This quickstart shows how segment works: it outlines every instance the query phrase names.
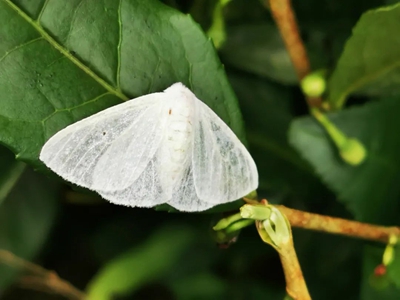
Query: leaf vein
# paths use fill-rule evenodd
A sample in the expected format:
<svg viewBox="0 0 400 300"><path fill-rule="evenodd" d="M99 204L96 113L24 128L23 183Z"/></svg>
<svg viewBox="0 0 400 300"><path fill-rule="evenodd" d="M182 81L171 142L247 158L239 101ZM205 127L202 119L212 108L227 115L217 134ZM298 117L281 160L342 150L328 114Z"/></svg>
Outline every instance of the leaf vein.
<svg viewBox="0 0 400 300"><path fill-rule="evenodd" d="M116 77L117 85L118 89L121 89L120 81L121 65L121 55L122 35L122 21L121 14L122 0L119 0L118 14L119 32L119 39L117 49L117 72Z"/></svg>
<svg viewBox="0 0 400 300"><path fill-rule="evenodd" d="M73 28L74 27L73 25L75 21L77 12L82 4L83 2L83 0L81 0L75 9L72 16L70 25L68 31L68 32L65 39L65 43L68 44L69 39Z"/></svg>
<svg viewBox="0 0 400 300"><path fill-rule="evenodd" d="M92 78L99 84L105 88L106 90L115 95L119 98L123 100L129 100L129 98L120 91L116 89L110 85L103 79L82 62L71 54L68 49L67 49L56 41L56 40L47 33L40 24L32 19L24 12L17 6L9 0L4 0L7 4L38 31L46 41L65 56L73 63L79 68Z"/></svg>
<svg viewBox="0 0 400 300"><path fill-rule="evenodd" d="M376 71L364 76L359 77L359 78L352 83L345 89L340 94L336 99L333 99L333 103L337 103L335 105L339 108L341 108L345 103L347 96L351 94L353 92L371 82L388 73L394 69L400 66L400 61L399 61L392 63L385 66Z"/></svg>
<svg viewBox="0 0 400 300"><path fill-rule="evenodd" d="M46 8L49 1L50 0L45 0L45 1L39 14L37 20L39 22Z"/></svg>
<svg viewBox="0 0 400 300"><path fill-rule="evenodd" d="M13 52L26 46L30 44L43 39L43 37L39 37L32 40L26 42L22 44L16 46L12 49L8 51L0 58L0 62L4 60L7 56Z"/></svg>
<svg viewBox="0 0 400 300"><path fill-rule="evenodd" d="M82 107L86 105L97 101L103 97L107 95L113 95L109 92L106 92L92 99L85 101L85 102L72 107L60 109L56 109L55 107L55 111L48 116L42 120L40 122L43 124L50 118L56 114L65 111L70 112L75 109Z"/></svg>

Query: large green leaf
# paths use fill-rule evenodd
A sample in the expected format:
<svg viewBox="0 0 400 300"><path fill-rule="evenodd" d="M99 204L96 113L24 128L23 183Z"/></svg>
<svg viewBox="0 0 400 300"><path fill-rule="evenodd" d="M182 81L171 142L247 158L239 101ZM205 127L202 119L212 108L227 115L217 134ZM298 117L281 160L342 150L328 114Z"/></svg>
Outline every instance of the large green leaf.
<svg viewBox="0 0 400 300"><path fill-rule="evenodd" d="M26 170L22 176L18 176L21 166L18 166L10 175L9 179L5 185L3 185L4 181L0 183L0 194L6 189L7 195L4 201L0 207L0 249L5 249L10 251L20 257L27 259L31 259L41 248L47 237L55 218L56 213L57 193L54 184L49 184L48 180L30 170ZM18 270L14 269L0 263L0 288L4 288L11 283ZM3 153L4 149L0 148Z"/></svg>
<svg viewBox="0 0 400 300"><path fill-rule="evenodd" d="M222 58L227 63L240 69L274 79L274 80L288 84L294 84L298 82L297 77L289 56L278 29L272 24L247 24L238 26L234 26L228 30L228 38L221 50Z"/></svg>
<svg viewBox="0 0 400 300"><path fill-rule="evenodd" d="M381 8L369 11L363 14L361 18L353 30L352 36L348 39L343 52L333 73L329 81L329 101L334 108L339 108L343 106L348 95L362 88L364 93L375 95L390 94L400 93L400 50L400 37L398 33L400 30L400 4L395 5Z"/></svg>
<svg viewBox="0 0 400 300"><path fill-rule="evenodd" d="M38 154L45 141L56 132L69 124L124 100L164 89L174 82L181 81L190 88L225 120L240 138L244 139L241 117L237 102L213 47L200 28L191 18L155 0L115 0L27 1L0 0L0 63L0 141L13 150L20 159L39 166Z"/></svg>
<svg viewBox="0 0 400 300"><path fill-rule="evenodd" d="M125 295L137 289L143 284L161 277L177 264L182 263L180 260L182 254L190 245L195 239L194 231L187 227L177 226L166 226L153 234L148 241L139 246L134 248L113 260L102 269L92 280L89 284L87 290L89 299L101 300L112 299L112 295Z"/></svg>
<svg viewBox="0 0 400 300"><path fill-rule="evenodd" d="M400 159L398 152L400 145L400 136L395 128L400 128L400 102L396 99L387 99L380 102L369 103L361 107L357 107L336 113L328 115L329 119L341 129L348 136L358 138L364 145L369 153L365 162L358 166L351 166L342 161L339 156L337 150L324 130L315 120L310 117L301 118L293 122L289 134L290 141L298 150L313 166L322 179L335 193L340 201L344 202L358 220L388 224L398 223L400 186Z"/></svg>

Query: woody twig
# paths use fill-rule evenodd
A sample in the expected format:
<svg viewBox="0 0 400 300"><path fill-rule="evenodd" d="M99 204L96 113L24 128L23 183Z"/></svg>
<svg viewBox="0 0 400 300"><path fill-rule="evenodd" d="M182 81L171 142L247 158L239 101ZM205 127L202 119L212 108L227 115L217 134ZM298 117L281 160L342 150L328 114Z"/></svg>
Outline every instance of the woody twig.
<svg viewBox="0 0 400 300"><path fill-rule="evenodd" d="M21 287L34 290L62 295L67 298L73 300L81 300L85 299L85 294L66 281L62 279L53 271L47 270L40 266L20 258L8 251L4 250L0 250L0 262L7 265L20 270L26 274L19 278L17 282Z"/></svg>

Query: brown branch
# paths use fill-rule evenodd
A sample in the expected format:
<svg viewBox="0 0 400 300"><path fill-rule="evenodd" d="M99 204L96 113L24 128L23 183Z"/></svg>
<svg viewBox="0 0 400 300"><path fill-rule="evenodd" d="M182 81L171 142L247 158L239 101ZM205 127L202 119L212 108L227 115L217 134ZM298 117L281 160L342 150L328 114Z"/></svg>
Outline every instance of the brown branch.
<svg viewBox="0 0 400 300"><path fill-rule="evenodd" d="M295 16L292 9L290 0L269 0L269 5L273 16L281 34L289 54L298 76L299 80L303 79L310 71L310 65L307 53L302 40L299 34L299 30L297 24Z"/></svg>
<svg viewBox="0 0 400 300"><path fill-rule="evenodd" d="M319 231L382 242L389 243L393 235L400 236L400 227L388 227L380 226L343 219L305 212L289 208L282 205L272 205L278 209L287 220L287 226L292 227L298 227L306 229ZM295 250L291 232L289 241L282 240L268 233L268 226L260 219L256 219L256 227L262 240L275 248L279 254L285 277L287 294L294 299L299 300L311 300L307 287ZM264 198L259 202L253 199L243 198L248 205L257 205L261 204L268 205L268 201ZM275 227L274 231L285 232ZM281 222L275 222L275 226L280 226ZM276 221L280 219L275 216Z"/></svg>
<svg viewBox="0 0 400 300"><path fill-rule="evenodd" d="M288 295L292 298L296 300L311 300L305 280L297 257L293 243L293 239L291 237L290 241L280 248L280 250L278 251L284 272L286 284L286 290Z"/></svg>
<svg viewBox="0 0 400 300"><path fill-rule="evenodd" d="M22 287L35 290L56 293L64 296L69 299L78 300L85 299L86 295L81 291L77 289L68 282L62 279L53 271L47 270L40 266L24 260L5 250L0 250L0 263L3 263L15 268L31 274L32 275L20 277L19 283Z"/></svg>
<svg viewBox="0 0 400 300"><path fill-rule="evenodd" d="M281 205L273 205L281 211L286 216L292 227L296 227L306 229L341 235L385 243L385 244L389 243L390 236L395 235L400 237L400 227L390 226L392 227L381 226L333 217L312 213L302 211L294 209ZM246 203L256 205L260 203L268 204L268 202L265 198L259 201L247 198L242 198Z"/></svg>
<svg viewBox="0 0 400 300"><path fill-rule="evenodd" d="M390 227L380 226L343 219L306 212L289 208L282 205L275 205L287 218L292 226L307 229L342 235L386 243L388 243L390 235L396 235L400 236L400 227Z"/></svg>
<svg viewBox="0 0 400 300"><path fill-rule="evenodd" d="M310 64L306 49L300 36L294 12L293 11L290 0L264 0L265 6L269 7L280 32L300 82L304 77L310 73ZM307 102L310 107L320 107L322 103L322 99L319 97L312 98L307 96Z"/></svg>

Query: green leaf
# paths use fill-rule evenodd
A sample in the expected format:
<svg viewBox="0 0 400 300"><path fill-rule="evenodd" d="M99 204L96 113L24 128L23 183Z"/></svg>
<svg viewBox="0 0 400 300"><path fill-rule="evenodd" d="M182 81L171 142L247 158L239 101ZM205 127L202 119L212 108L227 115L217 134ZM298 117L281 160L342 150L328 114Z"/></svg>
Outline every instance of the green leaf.
<svg viewBox="0 0 400 300"><path fill-rule="evenodd" d="M400 92L400 53L398 50L400 46L400 38L398 33L400 29L400 4L395 5L384 7L366 12L362 16L353 30L353 33L346 43L344 50L332 75L329 82L329 102L333 108L341 108L345 103L347 97L352 93L364 87L363 92L371 95L394 94Z"/></svg>
<svg viewBox="0 0 400 300"><path fill-rule="evenodd" d="M221 54L224 61L229 64L243 70L271 78L279 82L290 84L298 83L297 77L289 56L279 32L275 25L269 24L256 25L252 24L247 24L233 27L228 29L228 37L221 50Z"/></svg>
<svg viewBox="0 0 400 300"><path fill-rule="evenodd" d="M175 226L170 225L158 230L145 242L113 260L109 263L92 279L87 288L88 298L90 299L103 300L110 299L114 295L125 295L138 289L141 285L161 277L177 264L184 263L179 260L182 254L196 238L194 232L189 227Z"/></svg>
<svg viewBox="0 0 400 300"><path fill-rule="evenodd" d="M361 141L367 150L368 156L364 163L358 166L351 166L342 161L338 154L337 150L324 130L316 121L310 117L301 118L293 122L289 134L290 142L301 154L307 160L311 163L321 178L326 184L359 220L369 222L377 222L385 224L393 224L398 218L400 187L398 183L400 179L400 162L398 151L400 144L400 136L395 129L400 127L399 113L400 109L400 102L396 99L387 99L380 102L369 103L361 107L357 107L336 113L328 115L329 119L348 136L356 138Z"/></svg>
<svg viewBox="0 0 400 300"><path fill-rule="evenodd" d="M4 249L10 251L18 256L29 260L33 258L43 245L47 237L55 218L57 210L57 191L54 184L48 182L48 180L28 169L27 169L20 178L15 178L16 170L13 178L8 181L8 184L14 183L12 187L7 186L7 196L0 208L0 249ZM12 282L18 270L4 264L0 264L0 288L2 289ZM0 192L3 192L4 185L0 185Z"/></svg>
<svg viewBox="0 0 400 300"><path fill-rule="evenodd" d="M7 25L0 26L0 128L0 141L13 150L18 158L37 166L42 166L38 159L39 151L47 139L61 129L72 123L124 100L164 89L175 82L180 81L187 85L201 99L205 102L244 140L243 126L236 99L212 44L199 27L191 18L155 0L87 1L74 0L62 2L51 0L41 2L0 0L0 22Z"/></svg>

